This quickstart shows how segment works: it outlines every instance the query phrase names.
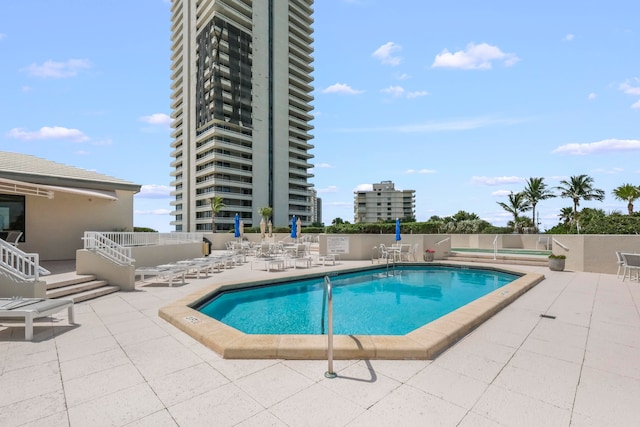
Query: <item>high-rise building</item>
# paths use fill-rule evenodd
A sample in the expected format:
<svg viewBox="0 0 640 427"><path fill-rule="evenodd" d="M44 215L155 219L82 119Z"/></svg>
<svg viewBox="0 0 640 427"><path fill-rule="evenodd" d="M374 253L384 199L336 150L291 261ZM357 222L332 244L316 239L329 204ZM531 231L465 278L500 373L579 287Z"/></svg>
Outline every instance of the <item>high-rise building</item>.
<svg viewBox="0 0 640 427"><path fill-rule="evenodd" d="M173 0L171 10L171 66L172 150L173 224L176 231L206 231L212 228L210 199L215 196L221 197L224 206L215 217L216 230L232 230L236 212L240 215L246 227L257 226L260 220L258 208L273 207L272 219L275 226L286 226L293 215L299 216L304 224L310 224L312 217L310 172L312 116L312 105L313 0Z"/></svg>
<svg viewBox="0 0 640 427"><path fill-rule="evenodd" d="M354 223L373 223L381 221L387 221L406 218L415 218L415 190L396 190L393 181L383 181L372 185L373 189L366 191L356 191L354 197Z"/></svg>
<svg viewBox="0 0 640 427"><path fill-rule="evenodd" d="M317 192L313 187L310 191L311 215L310 217L311 223L322 223L322 219L321 202L322 204L321 198L317 197Z"/></svg>

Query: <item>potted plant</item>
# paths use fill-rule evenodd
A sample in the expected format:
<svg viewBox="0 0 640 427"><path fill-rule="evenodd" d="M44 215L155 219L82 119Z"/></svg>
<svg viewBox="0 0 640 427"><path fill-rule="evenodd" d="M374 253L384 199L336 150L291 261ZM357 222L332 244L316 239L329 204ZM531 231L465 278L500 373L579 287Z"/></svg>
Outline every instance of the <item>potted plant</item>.
<svg viewBox="0 0 640 427"><path fill-rule="evenodd" d="M424 253L423 258L425 262L432 262L434 259L434 255L436 251L432 249L426 249Z"/></svg>
<svg viewBox="0 0 640 427"><path fill-rule="evenodd" d="M549 262L549 266L550 270L555 271L563 271L565 267L565 263L566 257L565 255L558 255L552 254L548 256Z"/></svg>

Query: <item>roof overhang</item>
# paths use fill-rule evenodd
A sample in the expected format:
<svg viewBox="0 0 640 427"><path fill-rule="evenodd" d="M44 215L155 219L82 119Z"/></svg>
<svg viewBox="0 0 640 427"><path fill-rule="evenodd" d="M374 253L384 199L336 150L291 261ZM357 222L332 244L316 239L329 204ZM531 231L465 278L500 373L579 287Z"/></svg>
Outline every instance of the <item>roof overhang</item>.
<svg viewBox="0 0 640 427"><path fill-rule="evenodd" d="M61 192L105 199L114 201L118 200L115 190L99 190L83 188L60 186L54 186L31 183L24 181L12 180L4 178L0 178L0 192L42 197L53 199L56 192Z"/></svg>

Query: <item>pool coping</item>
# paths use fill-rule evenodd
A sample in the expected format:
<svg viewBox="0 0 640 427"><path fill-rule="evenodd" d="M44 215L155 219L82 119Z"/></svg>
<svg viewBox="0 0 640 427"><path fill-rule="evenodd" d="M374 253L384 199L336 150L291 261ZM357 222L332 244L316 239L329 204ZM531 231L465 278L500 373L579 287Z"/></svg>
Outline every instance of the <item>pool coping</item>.
<svg viewBox="0 0 640 427"><path fill-rule="evenodd" d="M403 265L459 267L515 273L522 276L512 282L449 313L405 335L400 336L378 335L333 335L333 359L377 359L396 360L409 359L426 360L431 359L452 345L544 279L544 274L523 272L510 268L479 266L434 262L430 263L408 263ZM273 279L259 281L231 282L214 284L184 297L159 309L159 316L226 359L327 359L327 347L328 339L326 335L263 335L247 334L203 314L193 308L212 294L222 289L233 289L273 283ZM313 277L322 277L327 274L315 273L283 278L282 282ZM367 266L333 271L330 275L380 268Z"/></svg>

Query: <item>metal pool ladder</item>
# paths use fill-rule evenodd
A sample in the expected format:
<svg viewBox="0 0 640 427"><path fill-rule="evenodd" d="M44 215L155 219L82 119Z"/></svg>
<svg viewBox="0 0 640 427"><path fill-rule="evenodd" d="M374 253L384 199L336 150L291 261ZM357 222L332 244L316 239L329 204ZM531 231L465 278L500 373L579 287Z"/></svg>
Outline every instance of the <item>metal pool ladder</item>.
<svg viewBox="0 0 640 427"><path fill-rule="evenodd" d="M325 275L325 290L327 297L327 312L328 328L327 332L328 340L328 369L325 373L325 378L334 378L338 375L333 371L333 307L332 286L329 277Z"/></svg>

